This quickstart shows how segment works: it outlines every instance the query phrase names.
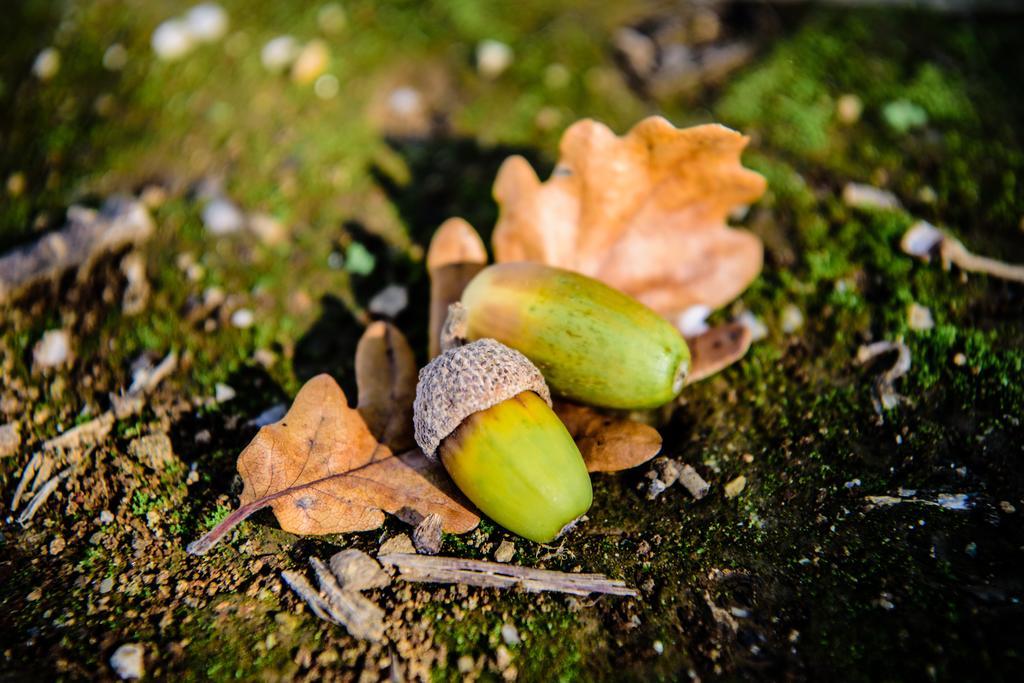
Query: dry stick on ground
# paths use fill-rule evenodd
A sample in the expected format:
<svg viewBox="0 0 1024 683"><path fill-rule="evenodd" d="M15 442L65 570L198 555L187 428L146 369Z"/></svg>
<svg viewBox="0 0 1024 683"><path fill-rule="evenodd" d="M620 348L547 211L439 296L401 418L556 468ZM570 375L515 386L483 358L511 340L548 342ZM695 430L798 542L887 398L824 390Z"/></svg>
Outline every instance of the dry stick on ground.
<svg viewBox="0 0 1024 683"><path fill-rule="evenodd" d="M0 305L8 303L35 284L55 279L68 269L79 268L79 280L85 277L98 257L105 253L118 251L127 246L141 243L150 237L154 230L154 224L147 210L140 202L124 199L109 200L100 211L74 206L68 209L68 224L59 230L45 235L33 243L11 251L0 258Z"/></svg>
<svg viewBox="0 0 1024 683"><path fill-rule="evenodd" d="M11 502L11 511L17 510L26 492L33 495L28 507L18 518L19 523L26 524L55 489L60 480L67 478L88 451L82 452L104 439L111 431L116 421L141 412L146 395L177 367L177 354L172 351L155 367L136 372L133 382L127 393L122 396L112 396L113 407L96 418L44 442L24 467ZM66 469L56 478L49 479L54 466L69 460L72 466Z"/></svg>
<svg viewBox="0 0 1024 683"><path fill-rule="evenodd" d="M927 260L937 250L944 268L948 270L951 264L955 264L964 271L983 274L1011 281L1024 283L1024 265L1009 264L995 259L976 255L971 252L957 239L926 221L918 221L908 229L901 240L901 248L905 253Z"/></svg>
<svg viewBox="0 0 1024 683"><path fill-rule="evenodd" d="M595 593L635 597L638 592L626 586L623 581L610 579L600 574L577 574L508 565L499 563L449 557L428 556L407 554L390 554L377 557L383 565L397 567L401 579L412 582L458 584L501 589L520 587L528 592L557 592L585 596Z"/></svg>

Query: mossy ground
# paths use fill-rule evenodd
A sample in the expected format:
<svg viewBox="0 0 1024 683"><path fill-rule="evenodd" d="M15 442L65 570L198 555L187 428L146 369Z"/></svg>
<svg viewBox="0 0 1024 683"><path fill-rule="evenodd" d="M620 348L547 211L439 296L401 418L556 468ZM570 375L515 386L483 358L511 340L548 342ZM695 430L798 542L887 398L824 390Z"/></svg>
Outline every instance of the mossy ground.
<svg viewBox="0 0 1024 683"><path fill-rule="evenodd" d="M578 117L593 116L622 132L644 115L660 112L678 125L716 119L754 136L746 162L769 179L769 191L743 221L767 243L765 272L737 304L761 316L771 332L741 363L694 387L665 430L667 454L698 466L714 486L708 498L693 503L678 486L647 502L641 472L597 477L591 518L556 550L518 542L516 562L607 573L642 589L638 600L486 595L439 589L401 612L432 629L438 679L457 679L460 656L494 678L502 623L516 624L524 644L509 648L521 680L729 678L1007 680L1022 665L1024 469L1024 293L1019 286L914 261L899 253L899 237L917 217L945 226L979 253L1024 262L1024 163L1021 22L1017 16L967 17L876 11L778 10L788 30L718 88L660 102L637 96L618 75L609 48L611 31L655 10L621 3L407 3L346 2L347 27L329 39L341 93L329 100L261 69L258 48L277 33L316 37L318 6L227 1L233 32L174 65L156 62L147 43L153 26L182 9L172 2L96 2L71 5L32 1L8 9L0 74L0 176L22 175L25 189L0 201L0 245L11 247L60 222L66 205L159 182L170 196L154 213L159 231L144 249L154 292L144 313L126 318L117 306L124 285L115 260L102 263L84 284L68 277L2 311L3 421L17 421L29 446L103 412L140 353L180 352L183 363L138 419L125 420L25 529L7 521L0 564L0 638L8 678L110 676L106 661L120 642L146 641L151 674L199 679L356 675L385 669L394 653L367 649L303 611L281 587L276 573L344 545L375 548L380 532L327 539L295 539L274 529L272 516L257 516L208 558L187 557L182 548L231 508L234 458L252 434L245 420L289 396L314 372L330 371L353 397L352 356L369 297L390 281L409 286L413 303L398 321L422 354L425 336L423 247L442 219L461 214L486 233L495 217L489 186L504 156L522 152L546 173L562 129ZM193 188L208 177L221 177L227 193L246 209L269 212L291 228L286 242L272 246L205 233ZM397 134L374 116L374 103L399 84L442 83L427 137ZM872 408L873 379L883 368L854 362L860 343L901 338L911 349L913 368L896 386L908 401L880 416ZM188 319L195 298L214 285L257 314L252 329ZM45 330L60 326L72 330L76 360L69 369L34 374L30 351ZM156 473L127 456L127 442L151 431L169 431L179 462ZM499 80L483 81L471 67L474 45L487 37L514 44L517 58ZM906 209L865 211L844 206L840 189L850 180L889 187ZM910 503L870 508L865 496L897 494L970 493L969 511ZM448 537L444 551L480 557L506 536L487 524L468 538ZM63 63L54 81L40 83L27 74L38 50L58 45ZM925 111L926 125L898 131L886 120L886 106L901 99ZM376 261L370 274L336 266L353 242L366 246ZM30 448L0 463L4 507ZM865 113L852 125L840 122L835 105L844 93L860 97ZM101 67L103 51L118 40L130 56L120 73ZM928 306L937 324L926 332L908 327L907 306ZM792 303L807 322L792 334L781 333L781 311ZM208 401L219 381L235 387L239 398L219 406ZM737 498L725 499L722 485L742 473L748 484ZM203 267L190 277L178 263L183 253ZM411 599L397 591L380 596L399 608ZM115 513L113 526L96 523L101 509ZM193 463L200 479L185 484Z"/></svg>

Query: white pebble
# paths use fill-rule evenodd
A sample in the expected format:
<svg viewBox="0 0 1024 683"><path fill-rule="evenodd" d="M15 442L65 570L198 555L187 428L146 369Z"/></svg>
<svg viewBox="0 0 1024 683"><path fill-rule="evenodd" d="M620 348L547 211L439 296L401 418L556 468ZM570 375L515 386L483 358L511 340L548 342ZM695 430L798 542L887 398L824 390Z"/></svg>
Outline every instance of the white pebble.
<svg viewBox="0 0 1024 683"><path fill-rule="evenodd" d="M398 88L391 92L388 98L388 106L394 113L400 116L407 117L418 114L423 109L423 103L421 94L414 88L407 86L403 86Z"/></svg>
<svg viewBox="0 0 1024 683"><path fill-rule="evenodd" d="M228 15L224 8L215 3L202 3L190 9L185 15L184 20L190 33L196 41L209 43L217 41L225 35L228 29Z"/></svg>
<svg viewBox="0 0 1024 683"><path fill-rule="evenodd" d="M781 314L781 329L786 334L790 334L802 328L804 324L804 315L799 307L791 303L784 307Z"/></svg>
<svg viewBox="0 0 1024 683"><path fill-rule="evenodd" d="M111 71L118 71L124 68L127 62L127 49L120 43L114 43L108 47L104 53L102 62L104 67Z"/></svg>
<svg viewBox="0 0 1024 683"><path fill-rule="evenodd" d="M69 331L61 329L48 330L37 343L33 350L33 359L35 368L50 368L64 365L69 360L71 343Z"/></svg>
<svg viewBox="0 0 1024 683"><path fill-rule="evenodd" d="M897 209L901 207L901 201L891 192L869 185L851 182L846 184L843 190L842 199L846 205L856 208L879 209Z"/></svg>
<svg viewBox="0 0 1024 683"><path fill-rule="evenodd" d="M924 220L919 220L910 227L901 239L901 249L907 254L927 259L931 253L945 239L945 234L938 228Z"/></svg>
<svg viewBox="0 0 1024 683"><path fill-rule="evenodd" d="M518 631L515 625L508 623L504 623L501 628L501 637L505 644L511 646L518 645L521 641Z"/></svg>
<svg viewBox="0 0 1024 683"><path fill-rule="evenodd" d="M61 60L59 51L52 47L48 47L40 52L35 59L32 66L32 72L40 81L47 81L53 78L59 71Z"/></svg>
<svg viewBox="0 0 1024 683"><path fill-rule="evenodd" d="M477 46L476 51L477 68L479 73L486 78L490 79L497 78L511 65L514 55L512 49L507 45L499 41L489 39L480 42Z"/></svg>
<svg viewBox="0 0 1024 683"><path fill-rule="evenodd" d="M751 341L756 342L763 339L768 336L769 330L762 320L749 311L744 311L738 316L737 321L751 332Z"/></svg>
<svg viewBox="0 0 1024 683"><path fill-rule="evenodd" d="M144 659L145 651L143 645L136 643L126 643L117 648L110 660L110 665L121 680L142 678L144 674Z"/></svg>
<svg viewBox="0 0 1024 683"><path fill-rule="evenodd" d="M170 19L160 24L155 30L151 38L151 45L158 58L164 61L176 61L188 54L194 48L195 40L186 22L179 19Z"/></svg>
<svg viewBox="0 0 1024 683"><path fill-rule="evenodd" d="M202 210L202 219L207 230L215 235L221 235L233 233L243 229L245 222L245 217L239 208L231 201L222 197L218 197L209 202Z"/></svg>
<svg viewBox="0 0 1024 683"><path fill-rule="evenodd" d="M217 403L224 403L236 398L236 391L229 385L222 383L217 383L215 386L215 399Z"/></svg>
<svg viewBox="0 0 1024 683"><path fill-rule="evenodd" d="M261 51L261 62L268 71L278 73L289 67L296 59L299 49L297 42L292 36L282 35L272 39L265 44Z"/></svg>
<svg viewBox="0 0 1024 683"><path fill-rule="evenodd" d="M706 321L711 312L710 307L700 304L689 307L677 316L676 325L684 337L696 337L708 331L709 327Z"/></svg>
<svg viewBox="0 0 1024 683"><path fill-rule="evenodd" d="M234 327L241 329L246 329L250 327L254 324L255 318L254 314L249 308L240 308L232 313L231 318L231 322Z"/></svg>
<svg viewBox="0 0 1024 683"><path fill-rule="evenodd" d="M338 79L333 74L325 74L318 77L314 84L314 91L317 96L322 99L330 99L334 97L338 94L340 87Z"/></svg>
<svg viewBox="0 0 1024 683"><path fill-rule="evenodd" d="M916 303L913 303L908 306L907 314L908 318L908 325L912 330L919 331L924 331L933 329L935 325L933 317L929 308Z"/></svg>
<svg viewBox="0 0 1024 683"><path fill-rule="evenodd" d="M114 522L115 518L113 514L108 510L104 509L106 510L102 510L99 516L99 521L101 525L106 525Z"/></svg>
<svg viewBox="0 0 1024 683"><path fill-rule="evenodd" d="M404 310L408 304L408 292L405 287L398 285L389 285L373 296L368 305L368 309L372 314L390 318L394 318Z"/></svg>

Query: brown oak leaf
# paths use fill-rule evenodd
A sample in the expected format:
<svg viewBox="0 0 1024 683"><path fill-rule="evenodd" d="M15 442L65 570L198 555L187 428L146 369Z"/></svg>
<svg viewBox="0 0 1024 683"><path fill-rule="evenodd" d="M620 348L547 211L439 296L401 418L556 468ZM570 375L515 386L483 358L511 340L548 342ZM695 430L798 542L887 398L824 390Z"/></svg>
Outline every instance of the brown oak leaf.
<svg viewBox="0 0 1024 683"><path fill-rule="evenodd" d="M556 401L554 405L555 412L565 425L583 456L589 472L613 472L633 468L648 461L660 452L663 441L658 431L652 427L632 420L611 417L592 408L563 401Z"/></svg>
<svg viewBox="0 0 1024 683"><path fill-rule="evenodd" d="M759 198L765 190L764 177L743 167L739 158L749 138L716 123L678 130L662 117L648 117L620 138L598 121L582 120L569 127L561 139L559 161L550 179L542 183L528 162L520 156L509 157L499 170L493 192L501 210L492 241L496 261L534 261L582 272L628 293L672 321L692 305L704 305L715 309L735 299L761 271L764 247L754 234L728 227L726 220L730 212Z"/></svg>
<svg viewBox="0 0 1024 683"><path fill-rule="evenodd" d="M741 323L732 322L719 325L698 336L687 339L691 355L691 368L686 380L686 384L692 384L716 373L743 357L751 345L751 330Z"/></svg>
<svg viewBox="0 0 1024 683"><path fill-rule="evenodd" d="M397 453L379 441L361 413L365 410L378 435L401 442L405 421L410 423L415 382L415 366L406 342L396 328L371 326L361 343L364 369L356 372L360 393L372 396L357 409L350 408L342 390L330 375L317 375L301 388L288 412L280 421L263 427L239 456L237 468L244 482L239 508L187 549L192 554L204 554L236 525L261 508L271 506L282 529L295 534L320 534L362 531L379 528L388 512L414 525L431 513L439 515L444 531L463 533L476 527L479 521L440 465L429 462L418 449ZM393 397L391 414L382 409L385 396ZM375 366L382 374L366 374ZM413 389L400 385L411 382Z"/></svg>
<svg viewBox="0 0 1024 683"><path fill-rule="evenodd" d="M440 354L440 337L450 303L458 301L465 287L474 276L487 265L488 259L486 249L479 235L469 223L460 218L450 218L441 225L432 237L427 253L427 267L431 282L431 290L429 318L429 354L432 359Z"/></svg>
<svg viewBox="0 0 1024 683"><path fill-rule="evenodd" d="M413 432L412 410L418 373L414 355L404 335L393 325L387 322L377 321L369 325L357 345L355 356L356 383L359 389L358 411L376 440L385 445L395 452L402 452L416 447Z"/></svg>

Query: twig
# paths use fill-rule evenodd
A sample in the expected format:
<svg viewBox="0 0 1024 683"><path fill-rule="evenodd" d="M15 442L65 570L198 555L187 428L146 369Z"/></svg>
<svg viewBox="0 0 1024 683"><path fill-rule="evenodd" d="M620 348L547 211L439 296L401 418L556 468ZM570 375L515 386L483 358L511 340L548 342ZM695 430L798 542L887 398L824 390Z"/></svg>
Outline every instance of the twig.
<svg viewBox="0 0 1024 683"><path fill-rule="evenodd" d="M113 408L86 422L42 443L24 468L12 499L11 510L16 511L26 490L40 491L54 479L47 481L53 468L58 462L63 463L71 455L100 442L109 435L116 421L140 412L144 404L144 397L177 367L177 354L172 351L155 367L145 372L144 379L136 378L126 396L119 403L116 397L112 397ZM72 464L77 464L81 458L72 455Z"/></svg>
<svg viewBox="0 0 1024 683"><path fill-rule="evenodd" d="M315 590L306 577L298 572L290 570L281 571L281 578L292 588L295 593L307 603L315 615L321 619L335 624L339 623L331 613L331 609L325 598Z"/></svg>
<svg viewBox="0 0 1024 683"><path fill-rule="evenodd" d="M959 240L926 221L918 221L908 229L901 240L901 249L907 254L928 260L933 253L938 251L944 269L948 270L951 264L955 264L964 271L985 274L1011 281L1024 283L1024 265L1009 264L998 260L973 254Z"/></svg>
<svg viewBox="0 0 1024 683"><path fill-rule="evenodd" d="M864 364L883 354L898 350L897 358L891 367L880 375L875 381L877 396L872 398L876 412L880 415L885 411L896 407L903 398L895 390L894 384L896 380L906 374L911 368L911 354L908 346L901 341L893 342L884 340L859 347L857 357L859 363Z"/></svg>
<svg viewBox="0 0 1024 683"><path fill-rule="evenodd" d="M99 211L73 206L68 211L68 224L60 230L48 234L31 244L14 250L0 258L0 305L10 302L31 286L57 277L66 270L81 267L80 277L85 277L93 262L103 253L116 251L126 246L143 242L154 232L154 224L147 210L139 201L112 199Z"/></svg>
<svg viewBox="0 0 1024 683"><path fill-rule="evenodd" d="M37 511L55 490L59 483L69 477L75 467L71 466L60 472L57 476L50 479L45 483L30 501L25 510L21 513L17 519L18 523L23 525L32 519Z"/></svg>
<svg viewBox="0 0 1024 683"><path fill-rule="evenodd" d="M626 586L623 581L610 579L600 574L578 574L538 569L484 561L446 557L405 554L390 554L378 557L382 564L397 568L401 579L412 582L459 584L502 589L520 587L529 592L557 592L585 596L595 593L634 597L637 591Z"/></svg>
<svg viewBox="0 0 1024 683"><path fill-rule="evenodd" d="M344 625L351 635L358 638L379 641L384 635L384 611L371 601L355 591L343 589L329 568L319 558L311 557L310 562L317 577L321 593L325 598L331 613L338 623Z"/></svg>

